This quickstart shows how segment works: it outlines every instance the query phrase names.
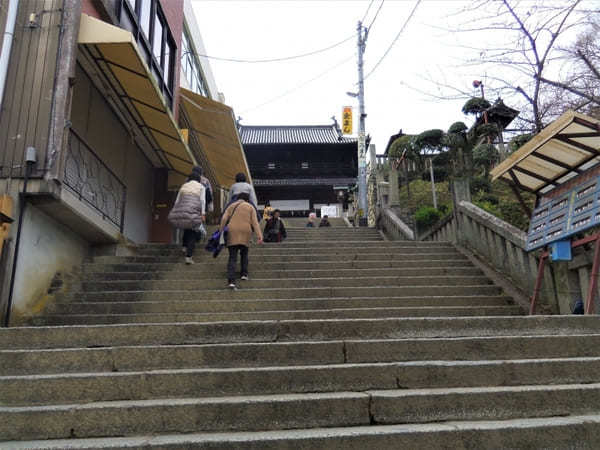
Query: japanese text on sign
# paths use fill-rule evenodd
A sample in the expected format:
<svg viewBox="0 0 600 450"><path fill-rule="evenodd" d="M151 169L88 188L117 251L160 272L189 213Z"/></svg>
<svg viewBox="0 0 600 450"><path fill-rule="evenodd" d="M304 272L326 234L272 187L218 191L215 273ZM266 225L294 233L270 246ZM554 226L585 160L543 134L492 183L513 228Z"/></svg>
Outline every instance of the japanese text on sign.
<svg viewBox="0 0 600 450"><path fill-rule="evenodd" d="M344 107L343 109L342 120L342 130L343 134L352 134L352 128L353 123L352 116L352 108L350 107Z"/></svg>

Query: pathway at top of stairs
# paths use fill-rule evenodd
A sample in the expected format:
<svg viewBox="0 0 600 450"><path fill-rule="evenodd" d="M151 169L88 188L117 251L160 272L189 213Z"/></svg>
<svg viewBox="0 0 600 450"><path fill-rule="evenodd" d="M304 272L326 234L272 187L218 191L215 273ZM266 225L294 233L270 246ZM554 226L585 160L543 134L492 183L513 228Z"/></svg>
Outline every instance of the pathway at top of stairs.
<svg viewBox="0 0 600 450"><path fill-rule="evenodd" d="M450 243L384 241L376 230L335 227L310 229L290 225L286 242L250 248L250 279L233 292L225 288L226 254L216 258L198 248L193 266L184 266L180 246L142 244L134 256L98 257L84 265L81 281L71 293L63 294L43 316L32 319L36 326L0 330L0 442L0 448L172 448L306 449L489 448L592 448L600 445L600 322L597 317L522 316L523 311Z"/></svg>

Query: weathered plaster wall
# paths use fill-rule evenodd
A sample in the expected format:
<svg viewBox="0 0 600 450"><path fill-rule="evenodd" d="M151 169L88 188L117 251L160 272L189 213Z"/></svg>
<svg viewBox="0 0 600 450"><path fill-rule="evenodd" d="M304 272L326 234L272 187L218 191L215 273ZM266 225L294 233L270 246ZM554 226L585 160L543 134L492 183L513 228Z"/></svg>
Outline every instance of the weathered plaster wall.
<svg viewBox="0 0 600 450"><path fill-rule="evenodd" d="M55 277L60 278L61 282L65 282L72 275L78 271L89 251L89 244L68 228L60 224L34 206L28 204L24 216L13 298L12 318L11 323L19 323L26 316L40 312L53 299L52 290Z"/></svg>

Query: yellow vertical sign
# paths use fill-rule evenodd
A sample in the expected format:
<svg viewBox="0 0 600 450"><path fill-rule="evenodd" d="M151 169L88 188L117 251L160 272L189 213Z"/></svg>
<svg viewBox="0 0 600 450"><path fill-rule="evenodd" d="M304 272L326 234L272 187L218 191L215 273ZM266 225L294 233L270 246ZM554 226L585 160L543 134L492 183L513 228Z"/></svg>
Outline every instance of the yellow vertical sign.
<svg viewBox="0 0 600 450"><path fill-rule="evenodd" d="M343 134L352 134L353 124L352 111L352 107L347 106L343 108L342 121L342 130Z"/></svg>

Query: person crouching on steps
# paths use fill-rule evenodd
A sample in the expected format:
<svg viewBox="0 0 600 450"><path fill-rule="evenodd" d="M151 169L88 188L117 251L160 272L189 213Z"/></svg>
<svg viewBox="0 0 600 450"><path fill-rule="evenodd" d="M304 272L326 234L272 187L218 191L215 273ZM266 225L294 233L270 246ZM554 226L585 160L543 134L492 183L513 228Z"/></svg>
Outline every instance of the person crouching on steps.
<svg viewBox="0 0 600 450"><path fill-rule="evenodd" d="M287 233L283 222L280 218L280 209L275 209L271 218L267 222L264 231L264 242L280 242L287 237Z"/></svg>
<svg viewBox="0 0 600 450"><path fill-rule="evenodd" d="M176 227L184 230L182 243L185 250L185 264L193 264L192 256L197 242L202 236L199 230L205 219L206 197L205 188L201 181L201 176L197 171L192 171L187 182L182 185L179 191L173 207L169 214L168 219L171 224Z"/></svg>
<svg viewBox="0 0 600 450"><path fill-rule="evenodd" d="M259 244L263 244L263 237L258 222L254 206L249 202L250 198L248 193L242 192L238 196L236 201L229 206L224 213L221 222L220 227L221 233L227 225L228 230L226 238L226 244L229 250L228 271L228 287L231 289L236 289L235 280L235 276L237 261L237 256L240 252L241 260L241 280L248 280L248 248L253 231L257 235Z"/></svg>

